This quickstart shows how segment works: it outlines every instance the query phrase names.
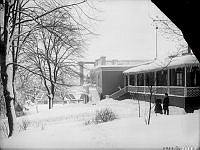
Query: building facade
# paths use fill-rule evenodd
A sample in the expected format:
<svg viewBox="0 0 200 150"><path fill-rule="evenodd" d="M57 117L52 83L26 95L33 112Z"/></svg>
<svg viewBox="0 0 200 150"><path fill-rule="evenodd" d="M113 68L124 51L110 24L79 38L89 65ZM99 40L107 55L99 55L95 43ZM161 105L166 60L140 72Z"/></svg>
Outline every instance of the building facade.
<svg viewBox="0 0 200 150"><path fill-rule="evenodd" d="M132 67L130 66L100 66L95 69L96 79L96 87L101 99L105 98L106 95L110 95L124 87L123 71L124 71Z"/></svg>
<svg viewBox="0 0 200 150"><path fill-rule="evenodd" d="M171 59L166 60L162 62L158 60L155 60L150 63L142 65L137 66L129 69L123 72L124 78L124 89L122 89L123 92L117 91L111 95L112 98L117 99L124 93L131 93L131 95L137 99L148 101L151 93L153 94L153 99L163 99L165 93L168 93L170 98L170 105L179 107L184 108L186 112L190 112L194 110L199 108L200 94L200 65L198 61L194 55L189 54Z"/></svg>
<svg viewBox="0 0 200 150"><path fill-rule="evenodd" d="M138 65L141 64L146 63L150 60L116 60L118 59L109 60L104 56L101 57L95 61L95 68L93 69L95 73L96 81L96 87L101 99L105 98L106 95L110 95L124 87L124 77L123 72L128 69Z"/></svg>

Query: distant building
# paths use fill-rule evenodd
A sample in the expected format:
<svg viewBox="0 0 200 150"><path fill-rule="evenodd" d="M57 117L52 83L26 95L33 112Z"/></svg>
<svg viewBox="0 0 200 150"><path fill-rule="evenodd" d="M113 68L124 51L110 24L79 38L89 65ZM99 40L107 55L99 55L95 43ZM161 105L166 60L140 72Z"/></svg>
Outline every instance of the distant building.
<svg viewBox="0 0 200 150"><path fill-rule="evenodd" d="M95 66L101 66L116 65L127 65L132 66L130 65L134 66L138 64L141 64L150 60L139 60L141 59L137 60L125 60L111 59L106 59L106 58L105 56L101 56L100 58L95 60Z"/></svg>
<svg viewBox="0 0 200 150"><path fill-rule="evenodd" d="M103 98L107 95L110 95L122 88L124 87L124 80L123 71L124 71L137 65L142 63L146 63L148 61L146 60L106 60L106 57L101 57L95 61L95 66L94 70L96 78L96 87L101 98Z"/></svg>
<svg viewBox="0 0 200 150"><path fill-rule="evenodd" d="M124 87L123 71L124 71L132 67L133 66L101 66L95 69L96 77L96 87L101 99L106 95L110 95L119 90L119 89Z"/></svg>

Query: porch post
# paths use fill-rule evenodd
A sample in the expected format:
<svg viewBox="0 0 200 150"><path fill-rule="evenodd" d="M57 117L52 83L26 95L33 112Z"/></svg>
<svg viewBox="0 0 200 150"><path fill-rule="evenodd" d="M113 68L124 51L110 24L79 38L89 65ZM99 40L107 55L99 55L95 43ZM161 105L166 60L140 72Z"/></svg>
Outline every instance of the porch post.
<svg viewBox="0 0 200 150"><path fill-rule="evenodd" d="M156 84L157 86L157 81L156 70L154 73L155 82L154 80L154 88L155 86L154 90L154 94L158 93L157 92L156 90L157 90Z"/></svg>
<svg viewBox="0 0 200 150"><path fill-rule="evenodd" d="M185 77L184 75L185 79L183 80L185 80L184 85L184 97L188 96L187 95L187 67L185 65L184 70Z"/></svg>
<svg viewBox="0 0 200 150"><path fill-rule="evenodd" d="M135 74L135 86L137 86L137 74Z"/></svg>
<svg viewBox="0 0 200 150"><path fill-rule="evenodd" d="M144 71L144 93L146 93L146 76Z"/></svg>
<svg viewBox="0 0 200 150"><path fill-rule="evenodd" d="M167 69L167 86L168 84L167 89L167 93L170 94L170 69Z"/></svg>
<svg viewBox="0 0 200 150"><path fill-rule="evenodd" d="M128 73L128 87L130 84L130 75Z"/></svg>

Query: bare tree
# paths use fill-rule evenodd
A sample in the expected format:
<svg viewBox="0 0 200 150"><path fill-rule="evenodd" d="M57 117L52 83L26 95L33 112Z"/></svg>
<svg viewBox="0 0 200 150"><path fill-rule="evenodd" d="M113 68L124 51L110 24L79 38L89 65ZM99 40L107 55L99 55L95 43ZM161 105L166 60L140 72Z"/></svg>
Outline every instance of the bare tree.
<svg viewBox="0 0 200 150"><path fill-rule="evenodd" d="M47 25L41 24L41 18L47 15L53 14L53 12L57 11L62 9L66 11L69 11L76 6L78 6L86 2L86 0L83 0L75 3L67 4L59 2L55 0L48 1L44 0L43 1L27 0L5 0L0 2L0 8L1 13L0 20L1 18L0 30L1 28L0 35L0 54L1 76L3 88L3 93L5 98L7 114L9 127L9 137L12 136L15 126L15 119L16 117L14 107L15 96L14 91L14 83L13 81L15 77L15 71L20 64L17 64L18 54L20 48L19 41L26 41L26 38L34 31L39 30L43 28L47 29ZM24 36L23 40L19 37Z"/></svg>
<svg viewBox="0 0 200 150"><path fill-rule="evenodd" d="M38 71L43 81L47 91L49 100L49 109L51 109L53 105L53 101L55 94L55 88L56 88L55 84L61 81L64 73L66 75L75 76L79 74L75 70L78 63L78 58L81 57L81 51L83 40L82 41L80 30L84 30L69 20L71 19L69 12L55 11L54 14L50 16L48 15L39 19L46 28L42 28L38 30L30 37L28 42L24 45L24 53L25 57L23 58L28 58L28 62L25 63L35 72ZM48 17L48 19L45 18Z"/></svg>
<svg viewBox="0 0 200 150"><path fill-rule="evenodd" d="M148 88L150 94L149 99L149 103L148 116L146 120L145 121L147 125L149 125L151 120L151 116L152 108L156 105L152 106L153 99L153 97L156 102L156 88L153 87L156 86L156 85L158 81L157 72L153 72L152 70L152 72L148 72L145 76L145 77L144 81L147 83L145 83ZM157 66L161 68L157 71L163 71L163 74L167 74L166 70L167 68L174 59L174 58L178 56L178 52L177 55L175 55L172 57L167 58L167 59L163 61L165 62L163 62L159 60L158 59L153 62L154 64L155 62ZM154 74L156 73L156 75ZM162 80L161 78L160 80Z"/></svg>

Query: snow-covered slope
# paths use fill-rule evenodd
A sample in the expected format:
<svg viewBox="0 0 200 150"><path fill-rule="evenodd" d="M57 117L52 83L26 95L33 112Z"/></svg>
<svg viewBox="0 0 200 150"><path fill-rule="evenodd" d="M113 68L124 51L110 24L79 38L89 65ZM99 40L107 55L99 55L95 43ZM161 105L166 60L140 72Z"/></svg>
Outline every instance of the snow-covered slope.
<svg viewBox="0 0 200 150"><path fill-rule="evenodd" d="M95 104L86 104L64 104L66 105L56 104L52 110L48 110L48 105L39 105L39 113L36 113L34 106L26 116L18 118L18 120L28 120L30 124L27 129L10 138L2 137L0 142L1 148L150 148L177 147L181 148L186 147L193 147L195 148L199 146L199 119L200 111L198 110L191 114L185 114L183 109L175 107L170 107L170 116L152 113L150 125L146 125L145 121L148 111L149 103L145 102L140 102L141 112L141 117L138 117L138 104L136 100L131 100L129 99L121 101L117 101L112 99L106 99ZM96 111L103 108L110 108L118 115L118 119L106 123L85 125L85 122L92 119L95 115Z"/></svg>

